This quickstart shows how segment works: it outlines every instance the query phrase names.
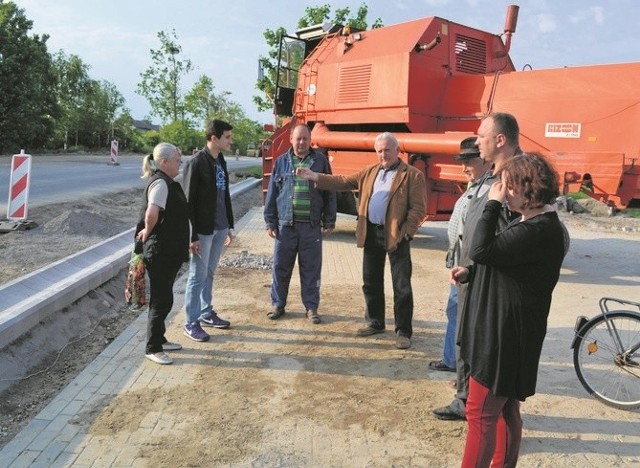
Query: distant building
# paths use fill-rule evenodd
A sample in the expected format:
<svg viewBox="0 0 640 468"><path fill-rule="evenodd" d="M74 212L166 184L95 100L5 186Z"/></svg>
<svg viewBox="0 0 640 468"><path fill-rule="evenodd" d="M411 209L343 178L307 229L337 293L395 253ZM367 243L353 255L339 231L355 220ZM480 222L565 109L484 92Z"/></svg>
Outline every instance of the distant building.
<svg viewBox="0 0 640 468"><path fill-rule="evenodd" d="M160 128L160 126L155 124L150 123L146 121L133 119L133 125L135 129L141 131L141 132L145 132L153 130L158 131Z"/></svg>

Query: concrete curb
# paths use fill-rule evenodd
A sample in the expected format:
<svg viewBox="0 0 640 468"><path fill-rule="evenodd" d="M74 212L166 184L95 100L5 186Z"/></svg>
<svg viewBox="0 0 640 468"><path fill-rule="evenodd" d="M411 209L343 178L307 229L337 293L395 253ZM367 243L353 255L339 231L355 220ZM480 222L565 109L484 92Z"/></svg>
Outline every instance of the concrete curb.
<svg viewBox="0 0 640 468"><path fill-rule="evenodd" d="M0 286L0 350L27 332L46 316L67 306L116 276L127 264L130 258L133 241L134 227L84 250ZM231 186L231 197L234 198L261 184L261 179L251 178Z"/></svg>

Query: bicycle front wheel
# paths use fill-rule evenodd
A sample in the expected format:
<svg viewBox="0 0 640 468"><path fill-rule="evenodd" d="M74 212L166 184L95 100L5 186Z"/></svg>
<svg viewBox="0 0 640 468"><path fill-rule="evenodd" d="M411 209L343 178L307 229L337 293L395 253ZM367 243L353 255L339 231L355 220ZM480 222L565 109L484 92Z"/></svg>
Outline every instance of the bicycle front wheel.
<svg viewBox="0 0 640 468"><path fill-rule="evenodd" d="M640 341L640 314L624 311L616 311L607 314L609 327L603 315L597 316L585 324L580 331L574 347L574 365L578 378L586 390L597 399L610 406L622 409L634 409L640 407L640 352L637 348ZM627 352L635 347L634 353Z"/></svg>

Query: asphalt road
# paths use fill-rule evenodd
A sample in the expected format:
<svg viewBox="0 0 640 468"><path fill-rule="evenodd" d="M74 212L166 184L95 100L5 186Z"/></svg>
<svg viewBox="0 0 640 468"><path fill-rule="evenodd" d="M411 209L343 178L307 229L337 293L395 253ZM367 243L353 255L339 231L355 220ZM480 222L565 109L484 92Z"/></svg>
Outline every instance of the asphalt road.
<svg viewBox="0 0 640 468"><path fill-rule="evenodd" d="M140 179L142 155L127 155L118 157L118 165L110 165L110 155L96 155L81 154L77 155L66 155L32 156L30 176L28 207L33 207L50 203L73 201L81 198L138 187L144 187L144 181ZM4 219L7 214L10 180L11 156L0 156L0 219ZM242 157L237 161L234 156L227 156L227 163L231 170L245 167L261 165L261 159ZM183 161L187 160L192 156L184 156Z"/></svg>

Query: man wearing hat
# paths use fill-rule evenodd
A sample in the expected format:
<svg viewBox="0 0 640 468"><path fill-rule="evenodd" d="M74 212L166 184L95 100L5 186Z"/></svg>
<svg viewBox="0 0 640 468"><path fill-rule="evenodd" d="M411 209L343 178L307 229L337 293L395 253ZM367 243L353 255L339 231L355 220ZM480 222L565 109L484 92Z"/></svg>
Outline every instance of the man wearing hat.
<svg viewBox="0 0 640 468"><path fill-rule="evenodd" d="M489 188L495 182L501 179L500 170L509 159L522 152L519 146L519 127L514 115L502 112L490 114L483 118L477 131L478 136L475 142L478 146L482 160L486 161L491 165L491 169L481 174L475 186L467 192L468 201L460 219L462 227L461 232L458 263L462 265L471 265L469 251L474 231L488 199ZM460 347L456 346L456 383L457 393L450 405L432 410L437 419L449 420L466 420L465 406L468 395L469 367L459 356ZM457 322L460 323L462 315L465 313L464 306L468 283L457 285L458 299ZM500 213L497 231L504 229L516 214L511 214L504 208Z"/></svg>
<svg viewBox="0 0 640 468"><path fill-rule="evenodd" d="M464 139L460 145L460 153L453 159L461 162L463 173L468 180L467 188L455 204L448 226L449 247L446 258L446 267L451 268L459 264L462 232L467 203L473 190L477 186L479 181L491 168L491 163L480 158L480 152L476 142L476 136ZM455 346L456 324L458 301L458 286L451 284L446 311L448 322L444 342L443 354L441 360L429 362L428 366L430 370L456 372L456 361Z"/></svg>

